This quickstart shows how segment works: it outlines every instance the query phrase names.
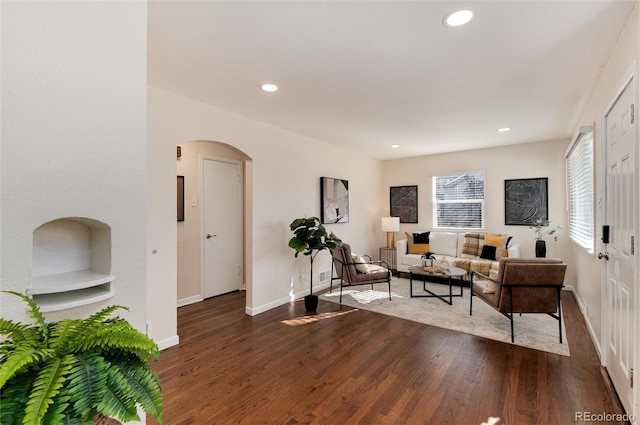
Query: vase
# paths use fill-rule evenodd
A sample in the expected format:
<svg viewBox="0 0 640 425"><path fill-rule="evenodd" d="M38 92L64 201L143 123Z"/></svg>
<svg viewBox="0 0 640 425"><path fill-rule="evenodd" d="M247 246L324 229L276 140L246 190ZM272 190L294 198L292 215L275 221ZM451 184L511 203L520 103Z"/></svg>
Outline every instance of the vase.
<svg viewBox="0 0 640 425"><path fill-rule="evenodd" d="M546 257L546 242L543 240L536 240L535 250L535 254L537 258L542 258Z"/></svg>

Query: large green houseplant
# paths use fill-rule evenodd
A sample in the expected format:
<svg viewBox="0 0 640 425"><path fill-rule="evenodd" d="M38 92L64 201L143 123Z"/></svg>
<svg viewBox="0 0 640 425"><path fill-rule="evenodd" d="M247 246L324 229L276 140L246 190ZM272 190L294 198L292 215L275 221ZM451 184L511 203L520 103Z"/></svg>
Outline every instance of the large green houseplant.
<svg viewBox="0 0 640 425"><path fill-rule="evenodd" d="M341 245L342 241L332 232L328 233L326 229L322 224L319 218L314 217L295 219L290 225L290 229L294 232L294 236L289 240L288 246L295 250L296 259L300 253L310 257L310 294L305 297L305 306L307 311L316 311L318 300L317 296L313 294L313 262L318 253L326 249L332 250Z"/></svg>
<svg viewBox="0 0 640 425"><path fill-rule="evenodd" d="M137 414L137 405L162 423L162 396L159 379L150 367L150 356L158 357L158 347L150 338L135 329L123 318L110 316L117 310L127 308L120 306L109 306L86 319L65 319L55 322L47 323L37 304L28 296L12 291L2 291L21 297L28 305L28 312L35 323L25 324L0 318L0 334L4 338L0 343L0 424L92 424L95 417L101 415L125 422L141 420Z"/></svg>

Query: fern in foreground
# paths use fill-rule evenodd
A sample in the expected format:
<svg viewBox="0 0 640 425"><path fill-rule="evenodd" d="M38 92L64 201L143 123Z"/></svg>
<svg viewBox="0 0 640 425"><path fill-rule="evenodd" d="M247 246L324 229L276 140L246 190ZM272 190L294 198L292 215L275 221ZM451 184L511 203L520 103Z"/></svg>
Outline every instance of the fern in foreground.
<svg viewBox="0 0 640 425"><path fill-rule="evenodd" d="M29 314L35 324L29 325L0 318L0 425L26 424L30 425L51 424L92 424L93 419L98 413L126 422L139 420L136 409L137 405L154 417L162 425L162 396L159 378L150 368L150 359L159 355L155 342L135 329L126 320L111 315L118 310L128 308L120 306L109 306L86 319L65 319L57 322L47 323L37 304L28 296L12 291L1 291L21 297L28 305Z"/></svg>

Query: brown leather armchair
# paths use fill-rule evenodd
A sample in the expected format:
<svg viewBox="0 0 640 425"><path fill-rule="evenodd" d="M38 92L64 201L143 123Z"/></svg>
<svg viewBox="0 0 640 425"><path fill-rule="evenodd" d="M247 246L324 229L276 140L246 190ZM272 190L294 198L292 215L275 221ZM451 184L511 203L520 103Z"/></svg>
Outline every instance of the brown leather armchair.
<svg viewBox="0 0 640 425"><path fill-rule="evenodd" d="M342 300L342 289L346 286L352 286L366 284L371 284L373 290L373 284L378 283L388 283L389 297L391 301L391 273L388 263L384 261L354 261L352 255L351 248L349 244L344 243L332 251L332 277L330 287L330 292L332 291L333 281L340 280L340 304ZM333 277L335 271L337 277Z"/></svg>
<svg viewBox="0 0 640 425"><path fill-rule="evenodd" d="M536 258L502 258L500 262L496 280L472 270L470 277L470 315L472 315L473 301L474 296L478 297L509 319L511 323L511 339L514 343L514 313L544 313L558 320L560 344L562 341L561 291L567 266L558 259Z"/></svg>

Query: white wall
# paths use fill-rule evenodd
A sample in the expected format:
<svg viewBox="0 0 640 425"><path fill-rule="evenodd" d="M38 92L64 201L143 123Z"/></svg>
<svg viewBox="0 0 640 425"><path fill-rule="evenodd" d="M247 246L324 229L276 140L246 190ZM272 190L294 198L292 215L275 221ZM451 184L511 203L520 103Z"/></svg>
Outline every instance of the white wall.
<svg viewBox="0 0 640 425"><path fill-rule="evenodd" d="M636 72L636 78L640 77L638 73L637 62L640 51L640 12L637 4L630 19L596 85L589 100L581 113L579 125L590 125L595 124L594 133L595 161L595 200L596 236L595 253L588 253L576 244L572 243L570 247L576 263L577 277L576 293L590 330L595 339L598 350L602 350L602 279L605 265L603 261L598 260L595 254L604 250L601 241L601 227L604 223L604 209L600 202L604 201L603 175L602 118L606 107L614 100L614 96L618 93L625 78L631 71ZM638 173L637 164L640 162L636 161L636 173ZM636 80L636 88L640 86ZM636 195L640 202L640 194ZM638 109L636 105L636 118Z"/></svg>
<svg viewBox="0 0 640 425"><path fill-rule="evenodd" d="M395 235L397 239L404 238L404 232L432 229L432 175L436 173L472 170L485 170L485 228L487 232L507 234L513 236L513 242L520 244L522 257L535 257L535 241L533 231L526 226L505 226L504 215L504 179L548 178L549 217L553 225L560 225L563 229L558 234L558 241L554 243L553 238L547 239L547 257L560 257L569 264L566 282L571 284L575 281L566 229L566 219L564 153L568 145L568 140L553 141L435 155L404 159L383 161L383 185L386 189L388 206L388 190L389 186L418 185L418 200L419 224L402 224L400 232Z"/></svg>
<svg viewBox="0 0 640 425"><path fill-rule="evenodd" d="M111 226L111 266L116 294L111 300L67 311L48 314L52 318L83 315L110 304L121 304L131 308L131 313L123 313L140 331L145 327L146 156L146 2L1 2L2 76L1 84L2 100L1 216L0 229L1 265L0 280L2 289L24 292L31 284L33 230L46 222L61 217L89 217ZM13 296L1 294L2 317L28 321L23 304Z"/></svg>
<svg viewBox="0 0 640 425"><path fill-rule="evenodd" d="M294 295L299 295L308 290L308 277L300 281L299 270L308 276L308 257L294 259L294 251L286 246L291 236L289 225L295 217L320 215L319 179L324 176L348 179L350 186L350 223L326 226L345 241L352 244L356 252L370 252L376 256L380 241L379 219L382 214L380 203L380 161L368 158L365 153L350 152L335 146L192 100L155 87L149 87L149 252L155 249L157 254L149 254L149 314L154 322L154 333L159 339L175 337L175 325L169 321L176 309L176 264L175 179L176 171L175 146L187 141L210 140L228 144L252 158L248 174L253 183L249 190L249 214L252 219L247 229L251 241L250 252L244 254L249 260L247 274L247 310L251 315L286 302ZM330 268L329 253L325 252L318 256L314 272Z"/></svg>

